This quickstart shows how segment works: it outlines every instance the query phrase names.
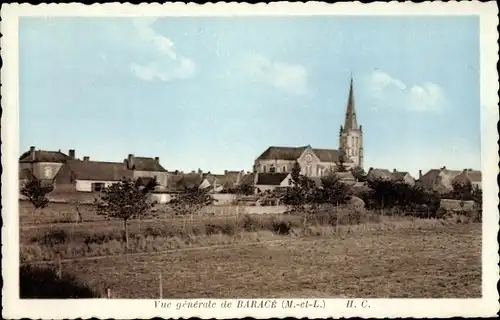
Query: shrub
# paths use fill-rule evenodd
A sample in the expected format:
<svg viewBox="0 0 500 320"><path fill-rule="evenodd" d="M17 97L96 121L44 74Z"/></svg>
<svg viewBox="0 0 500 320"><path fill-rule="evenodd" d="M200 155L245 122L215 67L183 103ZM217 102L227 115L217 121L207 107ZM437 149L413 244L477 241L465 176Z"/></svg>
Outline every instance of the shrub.
<svg viewBox="0 0 500 320"><path fill-rule="evenodd" d="M31 238L31 242L36 242L48 247L53 247L59 244L63 244L67 242L69 238L69 237L66 231L62 229L54 229L56 230L52 230L48 231L40 237L36 236Z"/></svg>
<svg viewBox="0 0 500 320"><path fill-rule="evenodd" d="M20 267L20 299L50 299L73 298L98 298L99 294L86 285L79 282L72 276L64 273L61 278L58 277L53 269L25 265Z"/></svg>
<svg viewBox="0 0 500 320"><path fill-rule="evenodd" d="M282 221L273 221L272 226L273 232L280 235L289 235L291 232L291 224L290 222Z"/></svg>
<svg viewBox="0 0 500 320"><path fill-rule="evenodd" d="M254 218L249 215L244 215L244 216L241 222L241 227L244 231L249 232L253 232L263 228L264 227L258 220Z"/></svg>

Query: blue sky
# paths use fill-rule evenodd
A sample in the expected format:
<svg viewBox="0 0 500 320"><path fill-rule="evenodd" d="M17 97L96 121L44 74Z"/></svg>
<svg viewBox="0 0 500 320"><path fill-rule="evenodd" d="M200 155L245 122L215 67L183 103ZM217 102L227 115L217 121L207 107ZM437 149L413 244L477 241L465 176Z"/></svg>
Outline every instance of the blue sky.
<svg viewBox="0 0 500 320"><path fill-rule="evenodd" d="M449 168L480 168L479 26L477 17L388 17L306 16L300 17L216 17L116 18L22 18L19 25L20 61L20 144L22 152L34 144L37 148L55 150L76 149L77 156L108 161L120 161L130 153L140 156L159 156L164 167L168 169L213 171L250 169L254 159L270 145L299 146L308 144L320 148L338 148L338 131L343 121L350 77L352 72L358 120L364 131L365 167L396 168L414 173L445 165Z"/></svg>

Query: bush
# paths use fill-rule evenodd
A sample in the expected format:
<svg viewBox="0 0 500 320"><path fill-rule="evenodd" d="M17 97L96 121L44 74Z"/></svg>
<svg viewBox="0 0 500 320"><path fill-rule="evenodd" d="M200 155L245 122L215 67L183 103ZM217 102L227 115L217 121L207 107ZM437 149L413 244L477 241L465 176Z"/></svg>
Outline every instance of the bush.
<svg viewBox="0 0 500 320"><path fill-rule="evenodd" d="M72 276L64 273L61 278L58 277L53 269L30 266L20 266L20 299L50 299L73 298L98 298L99 294L87 286L79 282Z"/></svg>
<svg viewBox="0 0 500 320"><path fill-rule="evenodd" d="M291 232L292 227L290 222L282 221L273 221L272 224L272 231L279 235L289 235Z"/></svg>
<svg viewBox="0 0 500 320"><path fill-rule="evenodd" d="M66 231L62 229L54 229L56 230L51 230L46 232L43 236L40 237L36 236L31 238L31 242L36 242L41 244L44 246L49 247L53 247L59 244L63 244L67 242L69 238L69 237Z"/></svg>
<svg viewBox="0 0 500 320"><path fill-rule="evenodd" d="M256 231L260 229L264 229L264 225L254 218L249 215L244 215L244 216L241 222L241 227L244 231L248 232L252 232Z"/></svg>

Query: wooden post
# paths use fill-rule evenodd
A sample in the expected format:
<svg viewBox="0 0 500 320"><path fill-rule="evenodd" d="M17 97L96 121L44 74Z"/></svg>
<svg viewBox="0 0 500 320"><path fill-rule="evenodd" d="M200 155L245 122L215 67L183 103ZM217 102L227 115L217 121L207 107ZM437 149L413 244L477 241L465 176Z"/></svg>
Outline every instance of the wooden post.
<svg viewBox="0 0 500 320"><path fill-rule="evenodd" d="M110 299L111 299L111 291L109 287L107 290L107 298Z"/></svg>
<svg viewBox="0 0 500 320"><path fill-rule="evenodd" d="M159 295L161 300L163 297L163 293L162 278L162 274L160 270L159 277Z"/></svg>
<svg viewBox="0 0 500 320"><path fill-rule="evenodd" d="M338 202L337 205L335 209L336 209L336 235L338 235L339 227L339 217Z"/></svg>
<svg viewBox="0 0 500 320"><path fill-rule="evenodd" d="M60 280L62 277L62 268L61 257L59 253L57 256L57 276Z"/></svg>

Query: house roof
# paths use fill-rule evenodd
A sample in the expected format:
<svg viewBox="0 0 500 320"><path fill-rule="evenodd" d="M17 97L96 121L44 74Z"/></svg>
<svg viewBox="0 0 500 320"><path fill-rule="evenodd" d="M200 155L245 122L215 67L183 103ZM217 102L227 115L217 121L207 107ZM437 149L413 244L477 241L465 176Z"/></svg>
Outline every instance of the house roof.
<svg viewBox="0 0 500 320"><path fill-rule="evenodd" d="M59 151L36 150L32 152L30 150L23 153L19 158L19 162L25 163L38 162L64 163L68 160L72 159L71 157ZM34 154L34 160L33 157L33 152Z"/></svg>
<svg viewBox="0 0 500 320"><path fill-rule="evenodd" d="M297 147L285 147L271 146L265 150L256 160L272 160L276 159L285 160L297 160L308 147L309 146Z"/></svg>
<svg viewBox="0 0 500 320"><path fill-rule="evenodd" d="M331 149L320 149L312 148L313 151L320 160L320 161L325 162L338 162L340 157L340 152L339 150Z"/></svg>
<svg viewBox="0 0 500 320"><path fill-rule="evenodd" d="M153 158L149 157L138 157L134 156L133 165L134 165L133 170L144 171L166 172L167 170L162 167L159 163L158 161ZM124 159L124 163L128 166L128 159Z"/></svg>
<svg viewBox="0 0 500 320"><path fill-rule="evenodd" d="M245 174L243 178L240 180L240 184L243 185L252 185L254 184L255 174L253 173L249 173L251 174Z"/></svg>
<svg viewBox="0 0 500 320"><path fill-rule="evenodd" d="M69 171L72 178L80 180L110 181L119 181L132 178L132 171L128 170L124 164L125 163L107 162L76 160L71 159L67 161L63 167L66 167L61 172Z"/></svg>
<svg viewBox="0 0 500 320"><path fill-rule="evenodd" d="M406 175L410 174L407 172L403 172L397 171L392 173L392 179L395 181L402 181L406 176Z"/></svg>
<svg viewBox="0 0 500 320"><path fill-rule="evenodd" d="M217 180L220 184L224 185L227 187L232 187L236 185L241 180L243 173L239 171L226 171L224 175L220 176Z"/></svg>
<svg viewBox="0 0 500 320"><path fill-rule="evenodd" d="M472 183L478 183L482 181L482 175L481 171L469 169L464 169L460 174L455 177L455 181L459 181L463 182L466 180L471 182Z"/></svg>
<svg viewBox="0 0 500 320"><path fill-rule="evenodd" d="M481 182L482 180L482 172L477 170L469 170L468 172L467 170L467 175L471 182Z"/></svg>
<svg viewBox="0 0 500 320"><path fill-rule="evenodd" d="M256 184L259 185L280 185L283 180L290 174L288 173L258 173L257 176L257 180Z"/></svg>
<svg viewBox="0 0 500 320"><path fill-rule="evenodd" d="M385 169L371 168L370 169L367 174L367 178L370 179L392 179L392 174L389 170Z"/></svg>
<svg viewBox="0 0 500 320"><path fill-rule="evenodd" d="M199 187L202 182L203 182L203 178L200 174L196 173L189 173L187 174L183 174L181 178L177 182L175 186L177 190L178 189L186 188L190 189Z"/></svg>
<svg viewBox="0 0 500 320"><path fill-rule="evenodd" d="M355 181L356 179L351 172L334 172L334 175L340 179L341 180L350 180Z"/></svg>

